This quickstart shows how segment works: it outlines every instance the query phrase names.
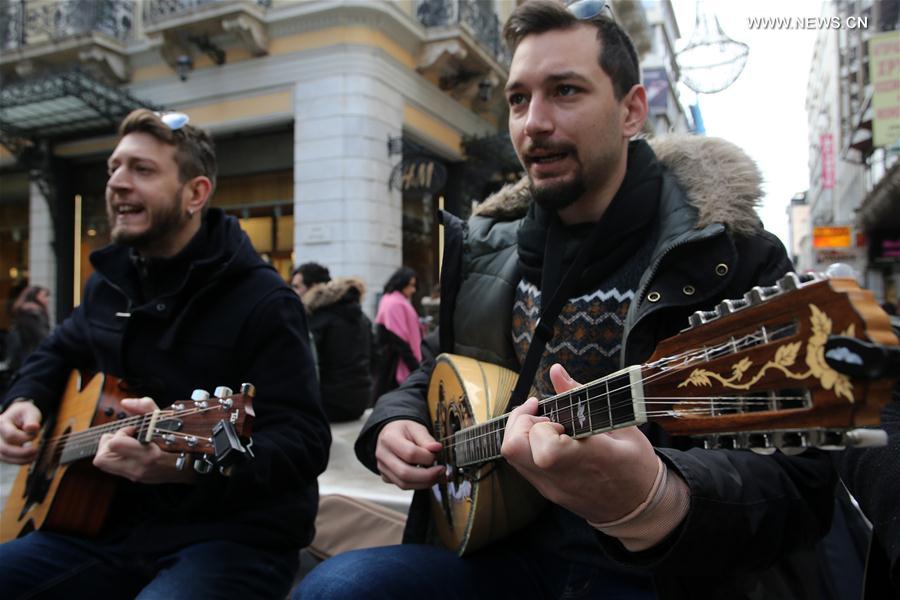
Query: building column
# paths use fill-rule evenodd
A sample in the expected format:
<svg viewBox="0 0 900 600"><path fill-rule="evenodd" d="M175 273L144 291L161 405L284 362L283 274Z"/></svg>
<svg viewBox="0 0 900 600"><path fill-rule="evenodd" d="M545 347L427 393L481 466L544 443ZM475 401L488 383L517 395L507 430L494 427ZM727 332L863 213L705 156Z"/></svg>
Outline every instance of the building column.
<svg viewBox="0 0 900 600"><path fill-rule="evenodd" d="M387 138L402 136L403 114L402 95L374 77L361 74L327 76L300 82L295 86L294 219L294 259L297 264L314 261L328 267L333 277L355 276L363 280L368 288L362 306L369 317L374 316L376 296L391 273L402 264L402 208L400 191L388 188L391 171L400 158L388 155Z"/></svg>
<svg viewBox="0 0 900 600"><path fill-rule="evenodd" d="M28 259L29 281L30 285L38 285L48 288L51 292L51 299L55 303L59 293L57 286L57 260L53 247L54 237L53 221L49 210L48 203L38 185L33 180L30 184L29 213L29 250ZM50 310L51 320L55 315L55 310Z"/></svg>

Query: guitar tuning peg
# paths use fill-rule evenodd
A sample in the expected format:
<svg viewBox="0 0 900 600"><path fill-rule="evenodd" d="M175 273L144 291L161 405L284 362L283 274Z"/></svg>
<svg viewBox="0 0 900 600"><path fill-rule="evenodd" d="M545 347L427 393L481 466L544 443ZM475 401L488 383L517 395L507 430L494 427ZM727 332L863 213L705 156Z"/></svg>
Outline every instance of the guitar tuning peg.
<svg viewBox="0 0 900 600"><path fill-rule="evenodd" d="M211 472L214 465L210 461L204 457L205 458L199 458L194 460L193 465L195 472L201 475L205 475Z"/></svg>
<svg viewBox="0 0 900 600"><path fill-rule="evenodd" d="M206 390L200 389L194 389L191 395L191 400L196 401L204 401L209 399L210 395Z"/></svg>
<svg viewBox="0 0 900 600"><path fill-rule="evenodd" d="M233 395L233 390L226 386L219 386L215 388L214 395L217 398L222 399L230 397Z"/></svg>
<svg viewBox="0 0 900 600"><path fill-rule="evenodd" d="M241 394L248 397L255 397L256 392L255 387L252 383L242 383L240 390Z"/></svg>

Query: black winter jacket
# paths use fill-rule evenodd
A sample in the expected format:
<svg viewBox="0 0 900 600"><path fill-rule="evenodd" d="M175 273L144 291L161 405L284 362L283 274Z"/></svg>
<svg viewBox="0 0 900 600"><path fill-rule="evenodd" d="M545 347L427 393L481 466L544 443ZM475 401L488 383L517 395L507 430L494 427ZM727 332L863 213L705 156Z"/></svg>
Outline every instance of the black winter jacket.
<svg viewBox="0 0 900 600"><path fill-rule="evenodd" d="M762 456L746 451L688 449L683 440L672 440L656 426L643 428L666 464L689 484L692 502L686 519L663 543L642 553L628 553L617 540L600 534L570 513L567 540L556 540L560 553L587 561L612 559L620 564L651 569L662 598L816 598L815 592L801 589L807 584L783 573L797 562L808 565L814 542L829 530L835 475L824 452L812 450L798 456ZM666 167L655 226L657 245L625 323L622 364L638 364L648 358L658 342L684 328L692 311L708 310L723 298L738 298L753 285L770 285L792 267L778 239L762 229L752 207L759 194L757 170L743 153L724 141L706 138L678 138L654 142L654 149ZM451 351L519 370L511 340L511 309L519 275L516 248L517 221L530 199L524 181L486 201L467 224L447 222L445 247L449 253L456 249L461 258L445 257L442 286L441 328L452 327L452 335L441 332L441 351ZM356 443L357 457L375 471L374 449L381 426L394 419L411 419L430 426L425 399L432 363L428 362L396 391L381 398ZM421 540L423 519L428 519L427 495L419 493L412 503L407 540ZM650 291L660 293L658 302L647 300ZM784 559L796 551L797 561Z"/></svg>
<svg viewBox="0 0 900 600"><path fill-rule="evenodd" d="M168 268L136 260L128 248L112 244L90 255L95 272L88 281L83 301L26 362L6 398L31 397L45 416L54 413L71 368L104 373L127 380L136 396L150 395L161 408L189 397L196 387L211 391L220 384L238 390L244 381L256 385L252 442L255 458L236 467L230 477L214 474L199 476L196 485L169 484L149 485L123 481L102 535L133 540L147 550L176 548L189 543L211 539L227 539L262 548L290 550L304 546L311 540L318 499L316 476L326 468L331 433L321 407L308 341L306 317L300 301L274 270L260 259L235 219L211 208L200 231ZM143 279L138 268L146 269Z"/></svg>
<svg viewBox="0 0 900 600"><path fill-rule="evenodd" d="M372 383L370 369L372 338L372 324L361 309L361 299L365 291L364 282L355 278L338 278L329 282L312 286L302 298L304 305L310 314L310 328L314 337L318 355L320 387L323 406L330 422L356 420L370 404Z"/></svg>

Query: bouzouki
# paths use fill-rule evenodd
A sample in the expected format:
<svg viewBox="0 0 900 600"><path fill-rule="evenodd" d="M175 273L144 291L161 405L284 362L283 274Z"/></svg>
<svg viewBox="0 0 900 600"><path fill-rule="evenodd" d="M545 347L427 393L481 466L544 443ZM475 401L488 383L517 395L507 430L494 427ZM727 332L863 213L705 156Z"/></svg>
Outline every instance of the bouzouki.
<svg viewBox="0 0 900 600"><path fill-rule="evenodd" d="M898 343L887 317L868 292L851 279L828 279L791 273L770 288L756 287L740 299L721 302L714 311L694 313L686 330L661 342L646 364L632 366L539 402L539 413L564 426L566 434L578 438L653 421L673 435L695 436L704 447L795 453L810 447L834 448L883 443L884 431L859 428L878 424L881 407L888 401L897 373L873 380L853 379L832 367L838 362L864 363L853 348L834 340L864 341L891 347ZM443 444L437 461L445 467L446 479L431 488L431 508L442 543L462 556L530 523L543 503L539 495L500 456L507 417L507 402L516 382L516 373L498 366L457 355L439 355L429 384L428 405L435 437Z"/></svg>
<svg viewBox="0 0 900 600"><path fill-rule="evenodd" d="M88 536L99 534L120 479L93 467L89 459L96 454L101 436L128 426L136 427L135 437L145 443L154 443L167 452L178 453L183 465L190 454L195 469L203 473L214 467L226 467L239 458L253 455L240 439L250 435L253 415L252 399L255 392L252 385L244 384L239 395L224 387L218 388L213 397L202 390L195 390L191 400L175 402L170 407L142 415L130 416L121 408L120 399L130 396L119 379L99 373L85 383L77 370L70 377L57 414L47 419L36 440L39 450L34 462L20 467L0 520L0 542L9 541L36 529Z"/></svg>

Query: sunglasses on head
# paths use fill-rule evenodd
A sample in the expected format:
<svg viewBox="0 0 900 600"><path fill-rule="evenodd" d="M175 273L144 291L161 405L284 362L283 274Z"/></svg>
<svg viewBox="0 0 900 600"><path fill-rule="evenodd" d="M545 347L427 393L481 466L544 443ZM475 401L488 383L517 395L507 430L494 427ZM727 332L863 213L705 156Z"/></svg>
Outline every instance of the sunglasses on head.
<svg viewBox="0 0 900 600"><path fill-rule="evenodd" d="M605 11L607 17L613 20L613 15L612 10L609 4L606 0L579 0L566 7L569 12L579 20L587 20L596 17Z"/></svg>
<svg viewBox="0 0 900 600"><path fill-rule="evenodd" d="M174 131L176 131L184 127L189 121L189 117L187 114L179 112L173 112L161 113L157 112L156 114L164 124Z"/></svg>

